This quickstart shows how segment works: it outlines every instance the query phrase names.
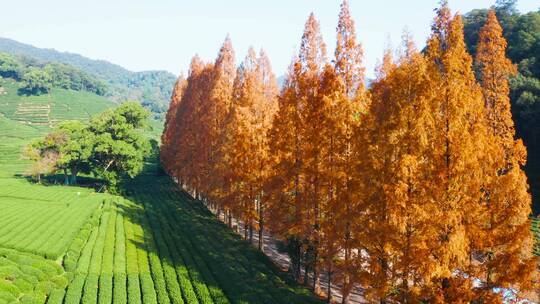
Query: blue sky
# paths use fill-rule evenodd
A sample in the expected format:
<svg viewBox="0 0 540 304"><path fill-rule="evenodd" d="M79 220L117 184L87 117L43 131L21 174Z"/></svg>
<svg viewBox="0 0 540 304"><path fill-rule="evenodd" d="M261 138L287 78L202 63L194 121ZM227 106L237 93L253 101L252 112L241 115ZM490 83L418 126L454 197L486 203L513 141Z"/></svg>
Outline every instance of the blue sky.
<svg viewBox="0 0 540 304"><path fill-rule="evenodd" d="M171 0L19 0L3 2L0 20L0 36L10 38L37 46L78 53L94 59L104 59L135 71L155 69L164 69L176 74L187 71L191 57L197 52L205 61L213 60L219 47L227 33L231 35L238 62L245 55L250 44L258 49L263 47L269 55L276 75L283 74L293 53L298 47L304 23L309 13L313 11L319 20L329 53L333 52L335 41L335 29L341 0L268 0L264 1L248 0L201 0L193 1ZM438 0L349 0L353 17L356 23L358 38L363 44L368 77L373 74L373 70L389 38L397 45L403 30L406 26L420 46L424 44ZM492 6L496 0L450 0L450 5L454 11L467 12L472 9ZM518 7L523 13L540 8L540 0L519 0Z"/></svg>

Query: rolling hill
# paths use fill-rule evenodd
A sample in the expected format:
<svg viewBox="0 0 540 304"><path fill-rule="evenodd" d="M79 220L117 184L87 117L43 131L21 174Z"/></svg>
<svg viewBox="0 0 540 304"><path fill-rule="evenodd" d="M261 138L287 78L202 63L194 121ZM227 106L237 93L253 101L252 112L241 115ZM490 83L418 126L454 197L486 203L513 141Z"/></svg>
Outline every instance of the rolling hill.
<svg viewBox="0 0 540 304"><path fill-rule="evenodd" d="M116 106L116 104L109 99L84 91L77 91L53 88L49 94L35 96L17 95L18 83L8 79L0 80L0 86L3 92L0 95L0 111L6 118L29 125L54 127L59 122L65 120L87 120L93 115L99 113L108 108Z"/></svg>
<svg viewBox="0 0 540 304"><path fill-rule="evenodd" d="M127 99L140 101L146 107L155 113L160 114L164 113L167 109L173 86L177 76L165 71L152 71L132 72L118 65L102 60L96 60L90 59L78 54L57 51L53 49L47 49L39 48L13 40L5 38L0 38L0 52L4 52L9 54L34 58L41 61L67 64L77 68L106 82L109 87L109 92L108 97L115 101L121 102Z"/></svg>

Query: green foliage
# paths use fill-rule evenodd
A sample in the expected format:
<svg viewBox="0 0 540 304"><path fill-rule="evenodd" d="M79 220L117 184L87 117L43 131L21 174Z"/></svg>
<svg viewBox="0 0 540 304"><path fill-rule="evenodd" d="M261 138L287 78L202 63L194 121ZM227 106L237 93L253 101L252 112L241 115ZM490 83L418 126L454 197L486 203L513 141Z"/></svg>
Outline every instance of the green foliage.
<svg viewBox="0 0 540 304"><path fill-rule="evenodd" d="M63 172L66 176L65 183L69 184L67 176L69 170L71 173L71 183L76 184L76 177L79 172L92 173L97 177L106 181L113 192L118 181L126 176L132 178L142 171L144 159L151 151L151 146L149 140L141 131L146 125L149 113L139 104L135 102L127 102L115 109L106 111L92 119L88 125L78 121L66 121L60 124L56 130L39 140L34 141L25 148L24 154L27 158L39 163L44 159L54 158L54 168Z"/></svg>
<svg viewBox="0 0 540 304"><path fill-rule="evenodd" d="M44 303L47 296L62 293L68 282L61 267L53 261L47 260L42 257L36 256L31 254L18 252L14 250L0 248L0 302L8 301L17 302L16 298L28 303Z"/></svg>
<svg viewBox="0 0 540 304"><path fill-rule="evenodd" d="M136 102L126 102L116 109L107 111L92 119L89 126L89 131L94 135L94 142L93 151L90 159L92 171L96 176L107 181L113 191L119 179L126 176L133 178L142 171L144 163L144 159L150 151L150 145L148 139L140 132L140 128L144 127L149 113Z"/></svg>
<svg viewBox="0 0 540 304"><path fill-rule="evenodd" d="M23 80L19 93L29 95L38 95L48 93L51 87L59 88L77 91L87 91L102 96L107 93L108 88L105 82L74 67L66 64L56 63L44 63L36 59L22 56L17 57L4 53L0 53L0 76L6 78L11 78L17 80Z"/></svg>
<svg viewBox="0 0 540 304"><path fill-rule="evenodd" d="M71 184L76 184L76 177L78 172L89 172L90 168L88 161L92 153L92 149L93 143L91 134L89 134L88 129L84 124L79 121L66 121L59 125L57 132L61 137L66 138L66 141L58 147L58 150L60 157L57 162L58 168L65 171L70 170L71 174Z"/></svg>
<svg viewBox="0 0 540 304"><path fill-rule="evenodd" d="M91 76L84 72L69 65L57 63L48 63L42 68L50 77L51 85L58 88L80 91L85 91L93 93L100 96L104 96L108 92L108 87L103 81Z"/></svg>
<svg viewBox="0 0 540 304"><path fill-rule="evenodd" d="M21 71L22 69L18 61L13 57L5 53L0 53L0 76L6 78L20 79L21 77Z"/></svg>
<svg viewBox="0 0 540 304"><path fill-rule="evenodd" d="M39 95L48 93L51 89L51 78L49 74L45 71L41 70L37 68L30 68L28 72L26 72L22 78L22 82L19 91L21 94L32 95Z"/></svg>

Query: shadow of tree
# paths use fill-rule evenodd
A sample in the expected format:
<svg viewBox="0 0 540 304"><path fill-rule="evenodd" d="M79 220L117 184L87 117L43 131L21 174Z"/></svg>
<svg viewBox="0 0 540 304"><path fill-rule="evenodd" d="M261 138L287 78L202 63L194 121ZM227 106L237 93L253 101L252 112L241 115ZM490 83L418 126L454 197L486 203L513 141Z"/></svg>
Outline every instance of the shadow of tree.
<svg viewBox="0 0 540 304"><path fill-rule="evenodd" d="M208 288L213 298L219 297L218 289L232 303L320 303L308 290L299 285L283 272L262 253L241 238L220 221L199 201L177 187L169 177L160 175L158 170L148 173L122 184L121 191L134 205L121 205L118 211L143 228L145 236L144 241L131 241L139 248L158 255L163 265L170 265L177 269L184 267L199 298L203 296L198 289L202 283Z"/></svg>

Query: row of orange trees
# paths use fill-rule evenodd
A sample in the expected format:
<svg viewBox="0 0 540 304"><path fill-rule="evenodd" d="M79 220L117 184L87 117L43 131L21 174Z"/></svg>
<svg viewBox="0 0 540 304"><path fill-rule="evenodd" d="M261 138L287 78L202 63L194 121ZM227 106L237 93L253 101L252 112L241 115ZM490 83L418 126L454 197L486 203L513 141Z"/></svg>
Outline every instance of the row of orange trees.
<svg viewBox="0 0 540 304"><path fill-rule="evenodd" d="M252 49L237 69L230 40L226 39L214 64L203 63L198 57L193 57L188 78L178 80L167 117L162 142L161 159L164 169L183 186L229 216L241 219L246 225L246 238L252 238L253 230L267 230L285 242L291 261L291 273L319 292L321 272L326 272L332 281L339 283L345 304L355 286L361 285L368 301L384 303L467 303L500 303L504 297L498 288L525 291L533 289L536 283L536 261L532 254L532 240L528 218L531 203L526 177L522 170L527 153L520 140L516 140L510 110L508 79L515 69L505 56L506 43L495 15L492 11L479 36L477 57L473 60L466 50L461 16L451 14L445 0L437 11L426 48L420 53L406 33L400 50L386 52L369 89L364 86L363 52L357 38L346 0L341 6L334 57L329 63L318 23L313 14L307 19L298 56L293 57L284 85L279 92L267 57L262 51L257 55Z"/></svg>

